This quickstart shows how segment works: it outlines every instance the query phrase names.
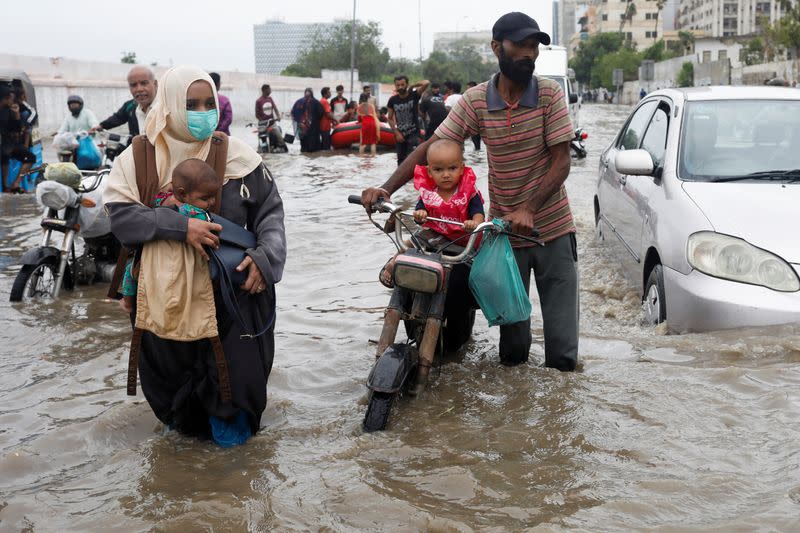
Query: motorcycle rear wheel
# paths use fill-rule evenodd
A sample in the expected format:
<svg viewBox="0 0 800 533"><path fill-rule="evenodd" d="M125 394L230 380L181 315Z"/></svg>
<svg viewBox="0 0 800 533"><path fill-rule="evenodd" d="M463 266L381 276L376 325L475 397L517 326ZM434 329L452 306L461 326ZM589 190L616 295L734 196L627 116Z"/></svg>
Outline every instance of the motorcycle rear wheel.
<svg viewBox="0 0 800 533"><path fill-rule="evenodd" d="M364 417L363 426L364 431L368 432L381 431L386 428L392 405L398 393L387 393L372 391L370 395L368 406Z"/></svg>
<svg viewBox="0 0 800 533"><path fill-rule="evenodd" d="M24 265L18 273L12 286L9 298L11 302L19 302L25 300L35 300L48 297L52 297L55 291L58 271L58 263L51 258L41 260L38 264L32 265ZM71 279L68 267L65 273L65 279Z"/></svg>

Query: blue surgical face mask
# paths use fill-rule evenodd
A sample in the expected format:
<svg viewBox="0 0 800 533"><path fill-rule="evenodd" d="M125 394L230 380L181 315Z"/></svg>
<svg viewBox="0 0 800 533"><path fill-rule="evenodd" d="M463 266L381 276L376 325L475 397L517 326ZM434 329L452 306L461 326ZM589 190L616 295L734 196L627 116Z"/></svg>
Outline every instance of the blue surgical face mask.
<svg viewBox="0 0 800 533"><path fill-rule="evenodd" d="M205 111L187 111L187 121L190 134L196 139L200 141L204 140L211 136L217 127L218 121L218 114L216 109Z"/></svg>

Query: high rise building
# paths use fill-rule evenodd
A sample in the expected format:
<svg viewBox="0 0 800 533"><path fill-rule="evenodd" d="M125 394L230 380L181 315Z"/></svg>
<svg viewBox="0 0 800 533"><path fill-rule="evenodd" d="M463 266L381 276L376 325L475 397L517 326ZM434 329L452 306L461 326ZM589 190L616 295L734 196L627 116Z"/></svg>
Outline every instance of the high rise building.
<svg viewBox="0 0 800 533"><path fill-rule="evenodd" d="M664 20L662 16L663 6L659 9L659 2L652 1L614 0L592 0L593 14L593 19L589 25L589 34L605 32L620 32L639 50L643 50L657 42L663 35Z"/></svg>
<svg viewBox="0 0 800 533"><path fill-rule="evenodd" d="M254 36L255 70L258 73L278 74L291 64L295 62L299 55L309 47L317 35L322 35L331 33L345 22L323 23L287 23L279 21L268 21L253 26Z"/></svg>
<svg viewBox="0 0 800 533"><path fill-rule="evenodd" d="M553 44L561 44L560 32L559 21L559 9L562 2L554 1L552 5L552 24L553 26L551 38Z"/></svg>
<svg viewBox="0 0 800 533"><path fill-rule="evenodd" d="M584 4L587 2L578 2L578 0L559 0L557 8L557 21L555 9L554 11L553 32L558 34L558 39L553 38L552 43L561 46L567 46L576 31L577 20L576 15L576 4Z"/></svg>
<svg viewBox="0 0 800 533"><path fill-rule="evenodd" d="M780 18L782 13L780 0L680 0L679 11L679 30L696 30L705 32L710 37L722 37L753 34L760 31L762 21L772 24Z"/></svg>

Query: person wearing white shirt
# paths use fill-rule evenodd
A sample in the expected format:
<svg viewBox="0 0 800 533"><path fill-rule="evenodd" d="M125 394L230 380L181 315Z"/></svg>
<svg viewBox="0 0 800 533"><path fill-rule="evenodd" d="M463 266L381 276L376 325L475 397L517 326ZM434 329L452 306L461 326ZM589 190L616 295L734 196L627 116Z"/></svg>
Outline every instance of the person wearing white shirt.
<svg viewBox="0 0 800 533"><path fill-rule="evenodd" d="M57 133L66 133L64 132L74 133L90 130L98 125L98 121L94 113L89 109L84 107L83 99L79 96L75 95L70 95L67 101L70 113L65 119Z"/></svg>

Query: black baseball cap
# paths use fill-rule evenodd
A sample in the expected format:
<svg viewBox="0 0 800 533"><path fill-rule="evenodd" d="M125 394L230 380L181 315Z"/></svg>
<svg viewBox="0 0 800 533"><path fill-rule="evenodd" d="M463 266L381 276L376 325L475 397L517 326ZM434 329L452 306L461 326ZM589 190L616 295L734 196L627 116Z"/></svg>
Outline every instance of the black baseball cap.
<svg viewBox="0 0 800 533"><path fill-rule="evenodd" d="M519 42L524 40L529 37L533 37L537 39L540 44L547 45L551 44L551 37L546 33L541 31L538 24L534 19L523 13L519 12L511 12L502 16L497 20L492 29L492 35L494 40L500 41L508 39L514 42Z"/></svg>

